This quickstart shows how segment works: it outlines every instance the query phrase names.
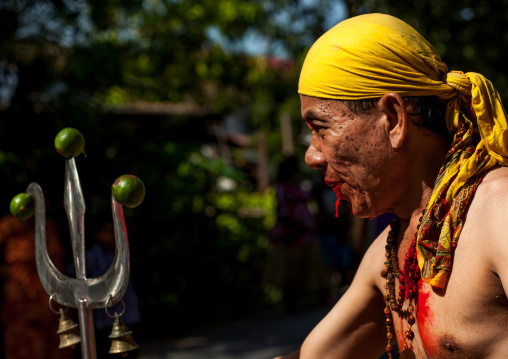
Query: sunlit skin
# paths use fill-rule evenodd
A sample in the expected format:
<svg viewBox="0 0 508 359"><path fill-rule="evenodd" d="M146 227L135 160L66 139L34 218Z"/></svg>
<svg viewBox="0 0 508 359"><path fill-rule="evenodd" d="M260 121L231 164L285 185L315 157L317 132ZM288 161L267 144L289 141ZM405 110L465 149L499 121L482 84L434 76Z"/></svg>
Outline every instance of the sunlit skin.
<svg viewBox="0 0 508 359"><path fill-rule="evenodd" d="M435 179L451 144L440 136L412 123L408 104L397 94L387 93L369 115L357 116L339 101L301 96L303 118L312 132L312 139L306 154L306 163L312 168L323 171L326 182L351 204L354 214L369 218L390 210L402 219L398 237L398 265L403 268L404 258L414 237L422 210L429 200ZM416 359L471 358L506 358L508 351L508 334L503 323L508 322L508 299L505 288L508 288L508 242L506 236L505 222L508 217L508 167L497 167L487 173L468 209L466 221L453 257L453 270L444 289L434 288L420 280L416 309L416 322L413 326L415 337L412 343ZM384 268L386 239L388 228L374 240L365 254L350 287L326 316L309 334L298 351L281 359L379 358L387 344L384 310L385 279L379 275ZM392 311L394 339L403 347L406 325L404 316Z"/></svg>
<svg viewBox="0 0 508 359"><path fill-rule="evenodd" d="M424 202L421 197L422 191L430 196L431 188L440 165L435 165L431 173L427 170L421 181L415 183L408 180L409 172L403 173L408 166L413 148L408 148L406 137L417 131L423 131L423 129L410 127L398 120L394 106L402 107L400 111L407 115L404 101L397 94L390 94L381 101L379 106L366 116L355 115L343 102L330 99L324 99L301 95L301 105L302 117L312 132L312 139L304 160L310 168L323 170L326 183L340 193L342 199L350 202L354 215L366 218L371 218L387 212L397 213L401 218L409 219L420 212ZM436 163L441 164L447 149L443 149ZM413 161L412 167L425 167ZM420 145L419 141L413 141L413 147ZM401 102L392 101L395 97Z"/></svg>
<svg viewBox="0 0 508 359"><path fill-rule="evenodd" d="M362 217L371 217L390 208L380 208L378 198L382 198L384 189L379 174L390 170L390 152L386 142L386 136L379 135L387 130L383 117L377 118L373 115L366 119L361 119L350 110L343 103L332 100L319 99L301 95L302 116L312 133L311 143L306 153L305 160L309 167L323 170L326 183L337 191L343 199L351 203L353 214ZM379 161L379 158L387 158L387 161Z"/></svg>

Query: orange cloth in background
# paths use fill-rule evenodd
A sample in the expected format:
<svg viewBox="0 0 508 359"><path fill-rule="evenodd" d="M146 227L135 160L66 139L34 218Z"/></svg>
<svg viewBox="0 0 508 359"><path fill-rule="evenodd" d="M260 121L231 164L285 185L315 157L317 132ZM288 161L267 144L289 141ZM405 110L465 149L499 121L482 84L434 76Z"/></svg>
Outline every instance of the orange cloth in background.
<svg viewBox="0 0 508 359"><path fill-rule="evenodd" d="M33 218L23 221L9 215L0 219L0 247L2 251L2 264L1 268L2 280L2 291L0 315L3 332L3 347L5 359L52 359L75 358L74 351L70 349L58 349L59 342L58 329L59 315L52 312L49 306L49 296L43 288L36 269L35 252L35 232ZM59 241L58 233L54 222L47 221L47 240L48 252L55 266L61 269L64 251ZM59 308L55 302L55 309Z"/></svg>

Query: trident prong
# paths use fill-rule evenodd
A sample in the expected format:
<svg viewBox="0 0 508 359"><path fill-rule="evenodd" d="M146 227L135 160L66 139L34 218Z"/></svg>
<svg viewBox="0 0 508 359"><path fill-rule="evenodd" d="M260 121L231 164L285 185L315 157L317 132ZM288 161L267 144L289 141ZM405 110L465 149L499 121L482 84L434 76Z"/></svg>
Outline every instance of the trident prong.
<svg viewBox="0 0 508 359"><path fill-rule="evenodd" d="M64 190L64 205L67 215L70 229L76 275L78 279L86 279L86 273L84 235L84 216L86 208L74 158L72 158L66 161L65 183Z"/></svg>
<svg viewBox="0 0 508 359"><path fill-rule="evenodd" d="M70 226L76 271L76 278L72 278L63 274L56 268L48 255L46 241L46 227L44 196L41 187L36 183L31 183L26 192L33 196L35 204L36 242L36 256L37 268L43 287L49 295L54 295L54 300L62 305L77 308L79 300L85 300L87 308L103 308L108 301L116 303L121 299L128 285L129 273L129 256L128 241L125 222L123 214L123 207L111 196L111 201L115 233L115 253L113 261L107 272L97 278L86 278L85 268L84 221L85 204L74 159L66 159L66 177L64 202Z"/></svg>

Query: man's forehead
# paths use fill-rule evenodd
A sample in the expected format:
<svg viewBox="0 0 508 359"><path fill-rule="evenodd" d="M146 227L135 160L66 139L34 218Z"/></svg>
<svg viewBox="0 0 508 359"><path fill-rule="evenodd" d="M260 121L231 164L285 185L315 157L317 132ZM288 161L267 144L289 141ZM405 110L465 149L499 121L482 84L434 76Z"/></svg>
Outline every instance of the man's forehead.
<svg viewBox="0 0 508 359"><path fill-rule="evenodd" d="M333 112L340 111L350 111L349 109L342 101L333 99L328 99L309 96L304 95L300 95L301 105L301 110L303 119L317 118L321 118L323 116L329 115Z"/></svg>

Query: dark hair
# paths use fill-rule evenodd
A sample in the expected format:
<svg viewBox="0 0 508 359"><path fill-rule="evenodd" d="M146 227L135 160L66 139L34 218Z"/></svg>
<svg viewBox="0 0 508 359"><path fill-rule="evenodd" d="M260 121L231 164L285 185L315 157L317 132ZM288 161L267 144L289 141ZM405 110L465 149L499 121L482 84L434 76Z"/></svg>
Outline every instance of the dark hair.
<svg viewBox="0 0 508 359"><path fill-rule="evenodd" d="M419 97L405 97L403 98L406 102L414 104L415 112L407 114L413 117L412 122L415 126L420 126L425 127L451 141L453 135L449 133L446 124L445 113L446 115L446 104L436 96L423 96ZM368 114L374 109L380 98L372 98L374 99L356 100L342 100L348 107L352 111L357 115L364 115Z"/></svg>

